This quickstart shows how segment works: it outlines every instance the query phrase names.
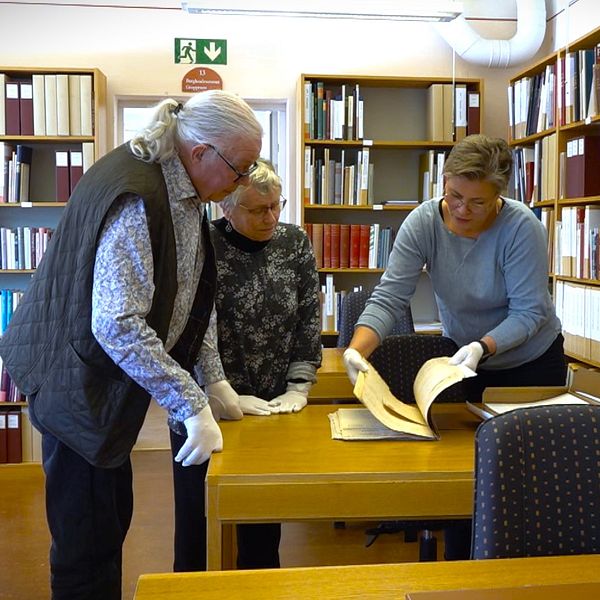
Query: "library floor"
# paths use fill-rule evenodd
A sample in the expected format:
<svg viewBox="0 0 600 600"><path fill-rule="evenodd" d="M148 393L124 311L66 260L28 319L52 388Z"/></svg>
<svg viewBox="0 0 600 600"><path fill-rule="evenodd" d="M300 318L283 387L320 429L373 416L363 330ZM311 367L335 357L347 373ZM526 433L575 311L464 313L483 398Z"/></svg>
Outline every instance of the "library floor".
<svg viewBox="0 0 600 600"><path fill-rule="evenodd" d="M44 600L49 598L48 571L49 536L45 519L43 474L40 465L25 465L0 467L0 599L5 600ZM132 600L138 576L143 573L171 571L172 565L173 506L170 463L170 452L165 449L165 427L161 414L157 420L150 418L145 426L133 456L135 509L132 524L124 547L123 570L123 600ZM364 547L367 540L364 530L373 523L347 523L345 528L335 528L331 522L284 524L280 551L282 567L415 561L418 555L418 543L405 544L401 533L383 535L369 548Z"/></svg>

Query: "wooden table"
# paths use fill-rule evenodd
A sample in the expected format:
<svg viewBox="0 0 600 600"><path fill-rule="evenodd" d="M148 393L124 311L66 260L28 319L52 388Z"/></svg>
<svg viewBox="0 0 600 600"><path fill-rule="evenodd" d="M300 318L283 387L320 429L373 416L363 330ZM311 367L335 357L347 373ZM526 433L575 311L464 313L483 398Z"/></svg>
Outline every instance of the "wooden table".
<svg viewBox="0 0 600 600"><path fill-rule="evenodd" d="M317 372L317 381L311 388L309 395L309 403L331 403L336 400L354 400L353 387L346 373L342 358L345 348L323 348L322 353L322 363Z"/></svg>
<svg viewBox="0 0 600 600"><path fill-rule="evenodd" d="M309 599L330 600L342 599L403 600L407 592L431 590L481 589L558 584L600 582L600 555L446 562L412 563L360 566L322 567L243 571L230 571L195 573L178 573L143 575L139 578L134 600L221 600L225 598L240 600L305 600Z"/></svg>
<svg viewBox="0 0 600 600"><path fill-rule="evenodd" d="M309 520L381 520L401 518L465 518L472 514L473 499L474 431L480 421L462 405L441 404L433 407L433 413L441 433L441 440L434 442L412 442L389 441L348 442L332 440L328 416L339 406L309 405L298 414L263 417L246 417L240 422L221 422L225 450L212 456L207 475L208 570L229 568L231 553L228 546L232 525L239 522L270 522Z"/></svg>

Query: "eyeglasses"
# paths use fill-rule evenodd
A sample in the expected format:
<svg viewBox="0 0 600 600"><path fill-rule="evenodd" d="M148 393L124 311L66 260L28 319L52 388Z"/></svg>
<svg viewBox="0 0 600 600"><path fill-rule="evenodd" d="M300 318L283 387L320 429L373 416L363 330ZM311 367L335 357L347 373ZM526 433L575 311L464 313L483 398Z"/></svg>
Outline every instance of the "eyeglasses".
<svg viewBox="0 0 600 600"><path fill-rule="evenodd" d="M244 172L240 171L212 144L204 142L204 146L205 145L213 150L237 175L236 179L233 181L237 181L252 174L258 167L258 163L256 162L252 163L248 169Z"/></svg>
<svg viewBox="0 0 600 600"><path fill-rule="evenodd" d="M463 206L468 210L474 213L481 213L487 211L497 199L497 195L493 200L489 199L484 199L466 200L454 196L450 193L446 193L444 197L446 201L453 209L457 209Z"/></svg>
<svg viewBox="0 0 600 600"><path fill-rule="evenodd" d="M263 218L268 215L270 210L274 215L278 216L285 206L288 200L282 196L278 202L274 203L269 206L260 207L251 209L241 204L236 205L248 212L251 216L259 218Z"/></svg>

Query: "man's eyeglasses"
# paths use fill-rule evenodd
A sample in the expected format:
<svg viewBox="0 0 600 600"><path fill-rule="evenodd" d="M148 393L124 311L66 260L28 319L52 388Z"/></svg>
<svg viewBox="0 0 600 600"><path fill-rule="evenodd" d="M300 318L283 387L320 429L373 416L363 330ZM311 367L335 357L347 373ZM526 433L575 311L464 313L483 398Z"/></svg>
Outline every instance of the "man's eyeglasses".
<svg viewBox="0 0 600 600"><path fill-rule="evenodd" d="M250 209L245 206L241 204L236 205L238 206L246 211L254 217L260 218L264 218L270 211L276 216L278 216L285 206L288 200L282 196L279 201L268 206Z"/></svg>
<svg viewBox="0 0 600 600"><path fill-rule="evenodd" d="M240 171L212 144L204 142L204 146L205 145L213 150L237 175L235 181L237 181L252 174L258 167L258 163L256 162L252 163L248 169L244 172Z"/></svg>

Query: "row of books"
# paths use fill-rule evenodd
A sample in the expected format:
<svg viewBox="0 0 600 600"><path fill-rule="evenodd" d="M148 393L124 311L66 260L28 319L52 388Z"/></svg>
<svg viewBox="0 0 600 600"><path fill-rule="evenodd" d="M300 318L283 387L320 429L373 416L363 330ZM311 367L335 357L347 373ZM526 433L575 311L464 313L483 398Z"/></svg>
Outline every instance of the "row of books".
<svg viewBox="0 0 600 600"><path fill-rule="evenodd" d="M509 125L512 139L517 139L555 127L557 88L557 64L550 64L541 72L533 76L526 76L509 84L508 89Z"/></svg>
<svg viewBox="0 0 600 600"><path fill-rule="evenodd" d="M373 165L370 161L370 150L367 146L359 150L337 149L324 148L320 149L307 146L305 150L304 181L304 203L312 205L338 205L359 206L373 204Z"/></svg>
<svg viewBox="0 0 600 600"><path fill-rule="evenodd" d="M0 72L0 135L71 136L93 136L93 91L92 74L34 74L29 78L16 80Z"/></svg>
<svg viewBox="0 0 600 600"><path fill-rule="evenodd" d="M592 360L597 362L600 355L600 288L586 285L579 285L571 282L557 281L555 292L555 303L557 315L561 321L563 329L565 352L585 360Z"/></svg>
<svg viewBox="0 0 600 600"><path fill-rule="evenodd" d="M456 83L436 83L428 87L427 94L427 139L433 141L442 141L449 142L462 140L466 135L479 133L480 115L480 101L479 92L469 90L466 84Z"/></svg>
<svg viewBox="0 0 600 600"><path fill-rule="evenodd" d="M0 291L0 335L3 335L9 323L13 313L22 297L24 292L20 290L2 289Z"/></svg>
<svg viewBox="0 0 600 600"><path fill-rule="evenodd" d="M596 205L563 207L561 213L561 220L556 222L556 237L554 266L556 274L566 276L587 279L600 279L600 247L598 243L600 226L600 206Z"/></svg>
<svg viewBox="0 0 600 600"><path fill-rule="evenodd" d="M419 156L419 179L420 183L419 200L423 201L443 195L443 172L447 151L429 150Z"/></svg>
<svg viewBox="0 0 600 600"><path fill-rule="evenodd" d="M19 144L15 146L0 141L0 156L3 160L2 171L2 178L0 181L0 202L8 202L12 203L27 202L31 201L30 200L31 163L32 163L33 149L29 146Z"/></svg>
<svg viewBox="0 0 600 600"><path fill-rule="evenodd" d="M35 201L46 201L67 202L76 185L82 176L94 162L94 142L85 142L70 150L54 150L55 170L55 190L48 197L38 198L31 198L31 168L35 169L34 152L32 147L20 144L15 145L8 143L0 142L0 158L2 162L2 177L0 177L0 203L21 203ZM43 151L39 149L35 153Z"/></svg>
<svg viewBox="0 0 600 600"><path fill-rule="evenodd" d="M521 147L513 149L513 174L515 190L514 198L532 207L537 202L556 199L557 192L556 151L557 135L553 133L535 142L533 147Z"/></svg>
<svg viewBox="0 0 600 600"><path fill-rule="evenodd" d="M394 230L390 227L384 227L379 224L334 224L306 223L304 227L311 241L318 269L342 269L346 268L359 269L386 269L394 239Z"/></svg>
<svg viewBox="0 0 600 600"><path fill-rule="evenodd" d="M18 226L13 228L0 227L0 268L4 270L25 270L36 269L39 265L53 232L53 228L45 227Z"/></svg>
<svg viewBox="0 0 600 600"><path fill-rule="evenodd" d="M0 464L13 463L18 463L22 462L22 416L20 410L5 410L0 400Z"/></svg>
<svg viewBox="0 0 600 600"><path fill-rule="evenodd" d="M323 81L305 81L304 86L304 139L346 140L360 140L364 138L364 102L360 94L360 87L358 83L353 86L346 84L326 87Z"/></svg>
<svg viewBox="0 0 600 600"><path fill-rule="evenodd" d="M538 133L554 127L558 124L562 126L600 115L600 43L592 48L569 51L555 63L546 65L543 71L532 76L525 76L508 85L509 124L512 139L517 139Z"/></svg>

